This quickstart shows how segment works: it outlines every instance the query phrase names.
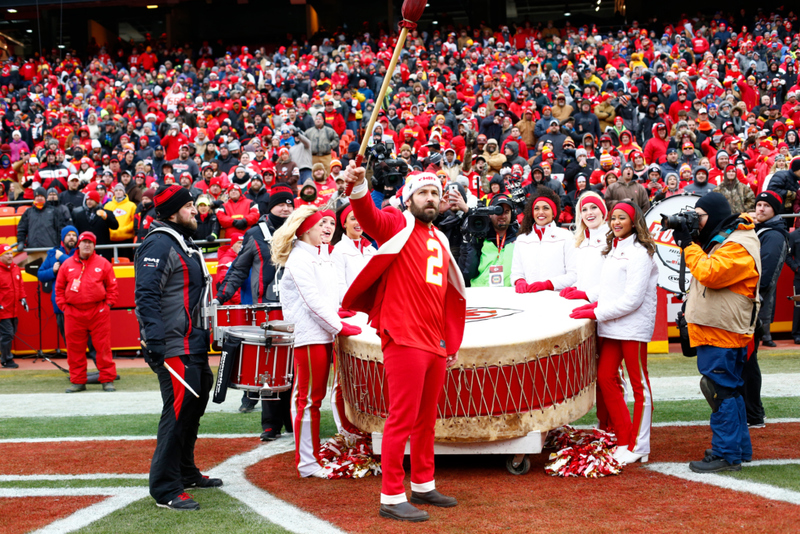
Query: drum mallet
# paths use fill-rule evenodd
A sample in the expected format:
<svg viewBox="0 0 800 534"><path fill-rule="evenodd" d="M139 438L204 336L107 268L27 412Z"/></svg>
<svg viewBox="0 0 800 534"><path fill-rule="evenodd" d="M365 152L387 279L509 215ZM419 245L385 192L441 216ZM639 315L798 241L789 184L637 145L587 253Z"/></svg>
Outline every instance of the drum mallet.
<svg viewBox="0 0 800 534"><path fill-rule="evenodd" d="M164 362L163 364L166 369L190 392L197 398L199 398L199 396L193 389L168 363Z"/></svg>
<svg viewBox="0 0 800 534"><path fill-rule="evenodd" d="M361 166L376 121L396 66L407 37L409 29L414 29L426 6L426 0L404 0L401 10L403 19L400 23L401 30L381 87L368 123L355 161L357 168ZM346 197L351 195L354 184L348 182L345 192Z"/></svg>

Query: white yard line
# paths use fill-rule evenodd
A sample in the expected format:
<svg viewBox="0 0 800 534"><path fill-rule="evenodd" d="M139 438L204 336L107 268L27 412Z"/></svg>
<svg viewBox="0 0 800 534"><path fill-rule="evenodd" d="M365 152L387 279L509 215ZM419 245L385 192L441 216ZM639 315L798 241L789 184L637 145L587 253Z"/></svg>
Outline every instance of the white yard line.
<svg viewBox="0 0 800 534"><path fill-rule="evenodd" d="M149 495L148 488L115 488L119 492L109 498L79 510L67 517L56 521L38 530L33 534L59 534L77 531ZM99 490L104 488L95 488Z"/></svg>
<svg viewBox="0 0 800 534"><path fill-rule="evenodd" d="M50 475L45 474L39 475L0 475L0 482L13 482L36 481L60 481L83 480L118 479L148 479L148 474L122 474L99 473L95 474L63 475L54 474Z"/></svg>
<svg viewBox="0 0 800 534"><path fill-rule="evenodd" d="M263 445L246 453L230 458L207 473L206 475L223 479L225 485L220 489L247 505L260 515L269 521L298 534L343 534L342 530L327 522L284 501L257 487L247 480L245 476L246 468L267 458L294 450L294 440L290 439ZM297 484L302 484L306 481L298 479Z"/></svg>
<svg viewBox="0 0 800 534"><path fill-rule="evenodd" d="M712 485L717 487L754 494L772 500L786 502L800 506L800 492L790 490L766 484L744 480L717 474L701 474L692 472L689 468L687 461L683 463L655 463L646 465L646 468L662 474L674 476L688 481ZM771 460L755 461L742 467L746 471L750 466L800 464L800 458L791 460Z"/></svg>

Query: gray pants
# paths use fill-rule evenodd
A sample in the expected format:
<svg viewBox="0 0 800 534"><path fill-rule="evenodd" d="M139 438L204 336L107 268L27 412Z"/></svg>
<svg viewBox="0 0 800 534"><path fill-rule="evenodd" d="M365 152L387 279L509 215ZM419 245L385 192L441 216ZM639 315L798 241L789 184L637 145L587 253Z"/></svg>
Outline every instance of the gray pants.
<svg viewBox="0 0 800 534"><path fill-rule="evenodd" d="M12 360L13 356L11 352L12 343L17 330L18 322L18 318L9 318L7 319L0 319L0 363L3 364Z"/></svg>

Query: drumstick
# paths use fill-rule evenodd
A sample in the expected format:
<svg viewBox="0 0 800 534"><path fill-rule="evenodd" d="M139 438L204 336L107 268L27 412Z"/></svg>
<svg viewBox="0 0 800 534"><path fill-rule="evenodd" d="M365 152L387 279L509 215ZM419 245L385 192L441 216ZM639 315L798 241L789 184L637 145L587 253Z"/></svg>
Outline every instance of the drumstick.
<svg viewBox="0 0 800 534"><path fill-rule="evenodd" d="M384 99L399 58L404 46L409 30L416 28L416 23L421 16L427 3L423 0L404 0L401 10L404 19L400 24L401 30L392 56L385 75L371 115L365 130L359 150L355 159L357 168L361 166L376 121L383 104ZM354 187L354 183L348 183L344 194L349 197Z"/></svg>
<svg viewBox="0 0 800 534"><path fill-rule="evenodd" d="M183 386L197 398L199 398L199 396L193 389L168 363L164 362L163 365Z"/></svg>

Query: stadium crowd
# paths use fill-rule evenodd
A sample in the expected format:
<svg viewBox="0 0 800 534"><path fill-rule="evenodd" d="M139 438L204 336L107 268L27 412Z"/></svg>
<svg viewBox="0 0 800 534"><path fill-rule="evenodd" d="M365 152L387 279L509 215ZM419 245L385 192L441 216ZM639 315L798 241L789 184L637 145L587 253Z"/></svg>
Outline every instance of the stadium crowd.
<svg viewBox="0 0 800 534"><path fill-rule="evenodd" d="M779 211L800 212L797 190L800 173L800 90L796 70L799 38L795 14L722 14L642 26L636 22L612 31L548 24L411 31L369 142L370 153L404 161L408 169L436 172L446 190L436 223L447 235L467 279L479 283L481 237L469 232L465 222L476 207L506 193L514 210L510 223L515 233L524 199L543 185L558 196L558 224L575 222L577 200L586 190L601 194L611 210L615 202L631 198L644 213L654 202L685 192L703 195L716 190L725 196L734 212L756 213L756 196L767 189L779 195ZM173 182L189 190L198 207L196 237L211 254L219 248L218 239L241 236L284 198L270 204L270 191L279 184L293 191L292 205L324 206L345 187L342 171L355 156L387 67L397 35L335 32L304 42L295 40L269 51L240 45L167 46L164 38L71 52L9 58L0 69L0 105L4 108L0 133L0 199L33 202L18 224L18 249L59 247L64 226L95 233L97 245L141 241L155 217L154 194ZM371 197L380 208L398 198L401 184L373 178ZM759 222L788 230L778 219ZM794 246L789 247L788 263L796 267ZM339 197L331 207L340 208L347 200ZM373 157L371 167L385 163Z"/></svg>

